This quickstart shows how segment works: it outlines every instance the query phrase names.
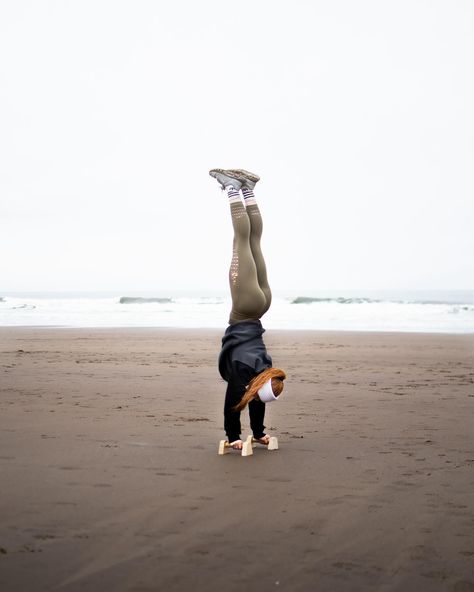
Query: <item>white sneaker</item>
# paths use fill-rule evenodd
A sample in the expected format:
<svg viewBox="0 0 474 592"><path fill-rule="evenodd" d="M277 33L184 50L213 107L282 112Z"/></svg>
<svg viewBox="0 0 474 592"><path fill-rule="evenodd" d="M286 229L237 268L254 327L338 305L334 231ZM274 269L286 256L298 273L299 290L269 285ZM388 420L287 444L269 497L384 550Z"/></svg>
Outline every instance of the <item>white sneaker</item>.
<svg viewBox="0 0 474 592"><path fill-rule="evenodd" d="M210 176L214 177L218 182L221 186L222 189L224 189L228 186L233 186L238 192L242 186L242 182L228 170L220 169L213 169L209 171Z"/></svg>

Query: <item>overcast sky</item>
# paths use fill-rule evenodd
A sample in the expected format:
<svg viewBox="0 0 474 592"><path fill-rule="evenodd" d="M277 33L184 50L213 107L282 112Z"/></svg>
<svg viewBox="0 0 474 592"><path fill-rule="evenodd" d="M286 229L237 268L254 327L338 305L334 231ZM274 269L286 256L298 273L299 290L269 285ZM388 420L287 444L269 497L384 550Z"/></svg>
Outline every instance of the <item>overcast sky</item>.
<svg viewBox="0 0 474 592"><path fill-rule="evenodd" d="M265 220L263 248L273 289L474 289L474 3L470 1L265 0L93 1L0 0L0 290L115 290L226 289L231 247L231 232L227 200L207 171L214 167L247 168L262 176L256 194Z"/></svg>

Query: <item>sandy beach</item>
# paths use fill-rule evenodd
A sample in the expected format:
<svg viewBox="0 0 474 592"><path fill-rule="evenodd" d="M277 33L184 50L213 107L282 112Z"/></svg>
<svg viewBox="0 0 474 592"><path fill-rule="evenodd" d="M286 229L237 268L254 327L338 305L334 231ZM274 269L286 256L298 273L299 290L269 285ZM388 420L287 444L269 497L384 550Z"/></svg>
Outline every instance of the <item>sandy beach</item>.
<svg viewBox="0 0 474 592"><path fill-rule="evenodd" d="M1 482L0 517L0 590L5 592L68 591L301 591L336 592L341 591L474 592L474 335L271 331L264 338L275 363L289 373L284 397L267 409L266 430L279 438L280 450L272 452L260 447L249 459L234 453L218 457L216 448L221 437L224 384L215 367L222 331L209 330L2 328L0 332L0 460ZM244 435L248 434L248 414L243 414Z"/></svg>

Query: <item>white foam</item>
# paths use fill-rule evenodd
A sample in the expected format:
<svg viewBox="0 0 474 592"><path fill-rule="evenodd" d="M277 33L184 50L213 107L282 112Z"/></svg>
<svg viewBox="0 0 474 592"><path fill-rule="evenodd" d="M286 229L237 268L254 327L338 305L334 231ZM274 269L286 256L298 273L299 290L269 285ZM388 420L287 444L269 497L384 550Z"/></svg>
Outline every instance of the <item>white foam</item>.
<svg viewBox="0 0 474 592"><path fill-rule="evenodd" d="M119 297L43 297L39 296L13 297L6 295L0 305L0 326L53 326L76 327L153 327L226 328L231 304L229 297L172 297L172 302L159 302L120 304ZM320 301L303 304L292 304L293 298L274 297L270 311L262 318L265 328L283 329L427 332L460 333L474 333L474 304L464 304L444 302L432 303L379 300L338 302L337 300Z"/></svg>

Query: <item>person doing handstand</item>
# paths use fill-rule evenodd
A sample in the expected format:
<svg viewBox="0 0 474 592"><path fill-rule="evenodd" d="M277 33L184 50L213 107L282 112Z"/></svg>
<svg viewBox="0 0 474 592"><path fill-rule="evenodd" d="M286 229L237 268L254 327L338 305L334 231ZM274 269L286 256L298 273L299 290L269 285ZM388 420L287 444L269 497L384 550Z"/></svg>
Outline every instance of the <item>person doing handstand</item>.
<svg viewBox="0 0 474 592"><path fill-rule="evenodd" d="M218 365L220 374L227 383L224 408L224 427L229 444L235 449L242 449L240 413L248 404L252 436L262 444L268 444L270 438L264 431L265 404L276 400L281 393L286 375L284 371L272 366L272 359L267 352L262 336L264 332L260 319L269 309L272 297L260 244L262 232L262 217L254 195L254 188L259 179L257 175L241 169L213 169L208 173L216 179L228 196L234 234L232 257L229 274L229 279L232 304L228 327L223 337ZM240 195L240 190L243 196L243 203Z"/></svg>

